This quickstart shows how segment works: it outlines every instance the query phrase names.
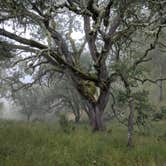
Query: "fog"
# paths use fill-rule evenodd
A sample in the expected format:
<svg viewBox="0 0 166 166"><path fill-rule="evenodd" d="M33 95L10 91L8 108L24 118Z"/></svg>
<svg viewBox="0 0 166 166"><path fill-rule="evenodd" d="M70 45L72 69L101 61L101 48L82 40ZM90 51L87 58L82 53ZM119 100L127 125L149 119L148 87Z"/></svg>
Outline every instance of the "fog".
<svg viewBox="0 0 166 166"><path fill-rule="evenodd" d="M20 114L18 110L20 109L14 105L14 104L7 100L3 98L3 99L0 100L2 103L3 101L3 109L2 107L0 118L3 119L7 119L20 120L24 120L25 118L24 116Z"/></svg>

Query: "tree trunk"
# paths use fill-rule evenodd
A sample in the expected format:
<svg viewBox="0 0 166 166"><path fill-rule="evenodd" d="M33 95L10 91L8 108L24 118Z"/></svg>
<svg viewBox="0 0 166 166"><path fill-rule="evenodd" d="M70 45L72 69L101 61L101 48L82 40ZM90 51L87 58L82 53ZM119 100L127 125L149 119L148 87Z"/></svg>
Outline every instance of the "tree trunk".
<svg viewBox="0 0 166 166"><path fill-rule="evenodd" d="M86 103L86 106L83 108L85 108L85 112L87 113L89 120L90 126L91 126L93 131L95 132L96 131L103 131L105 129L104 126L103 120L102 116L104 111L100 109L100 107L96 104L98 103Z"/></svg>
<svg viewBox="0 0 166 166"><path fill-rule="evenodd" d="M27 121L30 121L31 117L31 115L29 113L27 116Z"/></svg>
<svg viewBox="0 0 166 166"><path fill-rule="evenodd" d="M88 116L90 121L90 125L92 126L93 131L103 131L105 128L103 122L103 115L105 108L107 105L109 98L109 85L108 83L103 85L105 86L101 88L100 89L100 94L97 99L90 93L88 95L88 90L84 91L79 87L79 83L77 86L78 86L78 91L82 97L85 101L85 105L84 107L86 112Z"/></svg>
<svg viewBox="0 0 166 166"><path fill-rule="evenodd" d="M95 105L92 107L91 114L92 112L91 116L91 120L92 130L95 131L103 131L104 129L103 118L102 117L103 111L101 110L100 109L97 105Z"/></svg>
<svg viewBox="0 0 166 166"><path fill-rule="evenodd" d="M159 100L160 102L163 101L163 82L164 81L160 80L159 83ZM160 78L161 80L162 79L163 75L163 68L161 64L160 67Z"/></svg>
<svg viewBox="0 0 166 166"><path fill-rule="evenodd" d="M78 114L75 114L75 123L78 123L80 120L80 114L76 115Z"/></svg>
<svg viewBox="0 0 166 166"><path fill-rule="evenodd" d="M133 139L132 141L133 137L133 133L134 125L134 107L133 102L131 99L129 102L129 108L130 112L128 120L128 141L127 145L128 147L132 147L133 143Z"/></svg>
<svg viewBox="0 0 166 166"><path fill-rule="evenodd" d="M160 83L159 87L160 91L159 89L159 100L160 102L163 101L163 84L161 80L160 82L159 85Z"/></svg>

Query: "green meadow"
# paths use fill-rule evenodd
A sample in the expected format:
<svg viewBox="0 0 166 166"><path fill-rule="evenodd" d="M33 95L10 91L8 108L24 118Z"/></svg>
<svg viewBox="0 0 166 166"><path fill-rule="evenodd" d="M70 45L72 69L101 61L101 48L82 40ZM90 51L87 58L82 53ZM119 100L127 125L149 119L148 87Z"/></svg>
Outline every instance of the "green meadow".
<svg viewBox="0 0 166 166"><path fill-rule="evenodd" d="M134 136L134 147L130 149L126 147L127 135L126 129L119 124L109 125L110 129L104 132L92 133L90 128L85 125L76 125L72 124L72 127L65 133L58 124L49 124L41 122L33 122L29 123L25 122L7 121L0 121L0 166L166 166L166 123L162 121L153 123L146 131L135 131Z"/></svg>

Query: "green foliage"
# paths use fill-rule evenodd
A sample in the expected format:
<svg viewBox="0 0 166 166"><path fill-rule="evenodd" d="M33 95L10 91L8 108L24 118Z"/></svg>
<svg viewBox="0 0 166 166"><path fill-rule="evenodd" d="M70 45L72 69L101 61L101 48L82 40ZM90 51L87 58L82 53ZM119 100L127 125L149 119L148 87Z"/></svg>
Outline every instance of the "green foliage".
<svg viewBox="0 0 166 166"><path fill-rule="evenodd" d="M144 90L141 91L141 90L133 92L134 93L130 94L132 96L129 96L129 95L126 91L122 90L117 90L116 93L116 103L117 101L116 105L121 108L125 109L127 112L127 108L129 103L129 97L132 97L134 105L135 117L135 121L137 125L144 126L144 127L147 126L148 123L150 123L149 121L151 117L151 115L154 111L154 109L155 107L150 103L148 98L149 92Z"/></svg>
<svg viewBox="0 0 166 166"><path fill-rule="evenodd" d="M70 132L68 131L69 127L69 122L66 115L65 114L61 114L59 117L59 124L62 130L62 131L66 132Z"/></svg>
<svg viewBox="0 0 166 166"><path fill-rule="evenodd" d="M121 90L117 90L116 94L117 92L117 94L116 98L118 103L121 104L125 104L127 100L127 95L125 91Z"/></svg>
<svg viewBox="0 0 166 166"><path fill-rule="evenodd" d="M150 113L154 112L154 106L149 103L148 98L148 94L149 94L148 92L143 90L142 92L137 92L134 94L135 100L135 108L137 111L136 121L138 125L146 126L144 125L146 125L146 121L149 119L150 115Z"/></svg>
<svg viewBox="0 0 166 166"><path fill-rule="evenodd" d="M23 88L18 91L14 92L13 91L12 98L17 106L20 107L19 112L27 117L29 121L30 119L33 115L37 115L38 117L42 117L46 112L49 108L50 102L44 102L43 99L44 99L48 96L44 96L43 91L43 90L39 85L35 86L34 84L34 86L28 89L23 89Z"/></svg>
<svg viewBox="0 0 166 166"><path fill-rule="evenodd" d="M133 66L133 62L135 58L136 57L133 57L129 55L122 60L120 60L120 61L113 64L112 65L112 70L116 72L121 74L128 83L132 87L137 87L139 86L137 80L134 78L141 78L141 80L144 76L146 72L146 71L143 66L134 68Z"/></svg>
<svg viewBox="0 0 166 166"><path fill-rule="evenodd" d="M112 133L91 133L91 131L83 126L78 127L76 131L71 134L66 134L56 125L51 125L40 123L11 122L10 122L0 122L0 165L5 166L74 166L91 166L95 165L100 166L157 166L163 166L166 162L166 145L164 139L158 137L163 135L165 131L165 122L161 123L155 123L156 128L151 129L156 135L143 136L138 133L134 138L135 143L135 147L130 150L126 148L124 136L126 132L124 128L117 124L111 125Z"/></svg>
<svg viewBox="0 0 166 166"><path fill-rule="evenodd" d="M84 87L86 92L91 96L94 96L96 92L96 87L94 83L90 81L86 81L84 82L83 83L83 87Z"/></svg>
<svg viewBox="0 0 166 166"><path fill-rule="evenodd" d="M166 119L166 106L163 106L160 108L161 112L165 117Z"/></svg>
<svg viewBox="0 0 166 166"><path fill-rule="evenodd" d="M95 100L95 96L97 91L97 89L94 83L95 82L89 81L82 81L82 79L79 83L79 88L80 90L84 95L85 96L92 101L94 101Z"/></svg>
<svg viewBox="0 0 166 166"><path fill-rule="evenodd" d="M59 119L59 124L62 131L69 134L71 131L75 130L75 126L71 123L73 122L69 122L69 121L66 114L60 114Z"/></svg>
<svg viewBox="0 0 166 166"><path fill-rule="evenodd" d="M155 113L153 116L153 120L161 120L163 117L164 116L160 113Z"/></svg>
<svg viewBox="0 0 166 166"><path fill-rule="evenodd" d="M160 109L161 110L153 114L153 120L158 121L158 120L162 120L166 119L166 107L165 106L161 106Z"/></svg>

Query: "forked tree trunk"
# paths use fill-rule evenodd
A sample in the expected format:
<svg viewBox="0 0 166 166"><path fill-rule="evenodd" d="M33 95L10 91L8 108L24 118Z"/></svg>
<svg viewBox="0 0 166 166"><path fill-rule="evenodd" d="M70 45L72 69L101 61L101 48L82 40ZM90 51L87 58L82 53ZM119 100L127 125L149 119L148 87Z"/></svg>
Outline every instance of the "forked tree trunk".
<svg viewBox="0 0 166 166"><path fill-rule="evenodd" d="M103 111L99 109L100 108L96 105L92 104L88 104L87 108L86 106L85 109L85 110L88 116L90 125L91 126L93 131L103 131L104 129L104 125L102 115L103 115Z"/></svg>
<svg viewBox="0 0 166 166"><path fill-rule="evenodd" d="M128 141L127 145L128 147L132 147L133 143L133 136L134 122L134 107L133 102L131 99L129 102L129 112L130 110L128 121Z"/></svg>
<svg viewBox="0 0 166 166"><path fill-rule="evenodd" d="M103 131L105 128L103 121L103 115L105 108L107 105L109 98L109 85L106 85L108 86L104 89L103 87L102 91L100 88L100 94L97 99L88 98L86 94L78 88L78 89L80 93L86 102L85 101L85 105L84 107L87 114L89 118L90 124L92 126L92 130L95 131Z"/></svg>

